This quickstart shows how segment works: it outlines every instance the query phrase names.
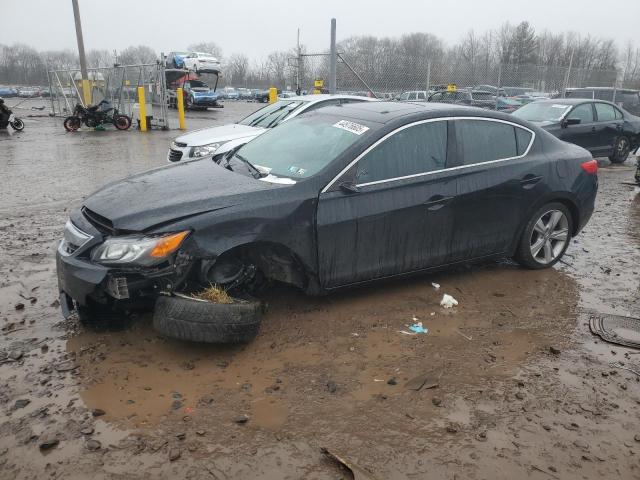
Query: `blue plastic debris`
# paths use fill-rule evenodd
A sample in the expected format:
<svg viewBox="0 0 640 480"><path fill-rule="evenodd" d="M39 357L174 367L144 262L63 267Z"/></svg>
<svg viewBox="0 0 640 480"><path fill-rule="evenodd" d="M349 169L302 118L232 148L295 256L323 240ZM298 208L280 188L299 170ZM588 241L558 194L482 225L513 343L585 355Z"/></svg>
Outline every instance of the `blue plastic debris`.
<svg viewBox="0 0 640 480"><path fill-rule="evenodd" d="M428 333L428 329L424 327L423 326L421 322L417 322L419 323L412 324L409 328L412 332L417 333L421 333L425 334Z"/></svg>

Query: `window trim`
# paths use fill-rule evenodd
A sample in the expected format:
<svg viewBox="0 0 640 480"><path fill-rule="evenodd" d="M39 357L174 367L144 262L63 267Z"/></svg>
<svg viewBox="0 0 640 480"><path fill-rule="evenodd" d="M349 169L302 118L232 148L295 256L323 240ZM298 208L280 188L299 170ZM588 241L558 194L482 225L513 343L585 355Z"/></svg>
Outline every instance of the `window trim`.
<svg viewBox="0 0 640 480"><path fill-rule="evenodd" d="M517 156L493 160L466 165L462 165L426 172L359 184L355 185L361 187L378 184L436 174L448 171L452 171L475 167L479 165L488 165L500 162L522 158L528 154L532 147L536 137L536 133L532 130L522 125L505 120L486 117L464 116L457 116L455 117L441 117L422 120L410 123L402 126L390 132L375 142L366 149L353 160L344 168L322 189L320 193L325 193L347 172L368 153L393 135L413 126L440 121L471 120L487 121L501 123L525 130L531 133L531 139L526 149L523 154Z"/></svg>

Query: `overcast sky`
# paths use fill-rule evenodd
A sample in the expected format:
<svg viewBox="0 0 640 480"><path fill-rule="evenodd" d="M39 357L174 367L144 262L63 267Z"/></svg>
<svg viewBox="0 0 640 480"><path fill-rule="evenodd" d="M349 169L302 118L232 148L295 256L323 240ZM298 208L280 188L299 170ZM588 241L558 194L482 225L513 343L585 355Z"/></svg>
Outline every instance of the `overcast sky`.
<svg viewBox="0 0 640 480"><path fill-rule="evenodd" d="M397 36L411 32L430 32L442 38L449 44L456 43L470 28L480 32L498 27L504 21L516 23L526 19L539 31L547 29L554 32L573 31L598 37L613 37L622 48L630 39L640 46L640 0L620 0L608 3L594 0L481 0L432 1L424 0L367 1L349 0L292 1L238 0L79 0L86 49L122 49L130 45L146 44L158 51L182 50L189 44L208 41L216 42L227 56L233 53L245 53L253 60L262 58L272 51L288 49L295 46L297 28L301 28L301 40L310 52L328 49L330 18L337 18L338 40L354 35ZM25 42L41 50L50 49L76 48L71 0L0 0L2 15L0 43Z"/></svg>

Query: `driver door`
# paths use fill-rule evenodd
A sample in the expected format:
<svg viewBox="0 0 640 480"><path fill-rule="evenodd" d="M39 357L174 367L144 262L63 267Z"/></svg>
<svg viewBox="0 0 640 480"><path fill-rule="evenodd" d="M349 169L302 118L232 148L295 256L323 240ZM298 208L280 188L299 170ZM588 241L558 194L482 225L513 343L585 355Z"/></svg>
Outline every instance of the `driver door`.
<svg viewBox="0 0 640 480"><path fill-rule="evenodd" d="M453 232L453 217L448 205L456 193L456 181L446 168L448 145L448 123L445 119L401 128L371 148L327 190L320 193L317 210L316 227L320 283L326 289L399 274L448 263Z"/></svg>

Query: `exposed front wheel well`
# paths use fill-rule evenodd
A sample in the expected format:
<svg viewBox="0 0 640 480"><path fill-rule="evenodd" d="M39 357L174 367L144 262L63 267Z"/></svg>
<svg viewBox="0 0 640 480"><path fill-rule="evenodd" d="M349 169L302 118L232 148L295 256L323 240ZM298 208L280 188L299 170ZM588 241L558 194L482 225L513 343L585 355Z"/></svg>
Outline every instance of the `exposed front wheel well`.
<svg viewBox="0 0 640 480"><path fill-rule="evenodd" d="M235 247L219 255L213 260L203 261L200 271L200 281L204 284L214 284L229 285L241 287L242 282L254 282L257 276L269 281L276 281L293 285L305 290L309 282L309 276L303 264L295 253L283 245L269 242L255 242Z"/></svg>

